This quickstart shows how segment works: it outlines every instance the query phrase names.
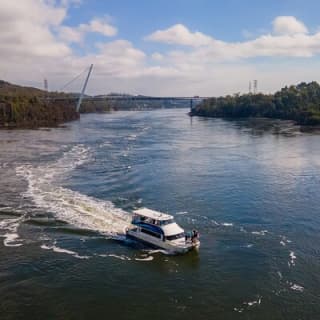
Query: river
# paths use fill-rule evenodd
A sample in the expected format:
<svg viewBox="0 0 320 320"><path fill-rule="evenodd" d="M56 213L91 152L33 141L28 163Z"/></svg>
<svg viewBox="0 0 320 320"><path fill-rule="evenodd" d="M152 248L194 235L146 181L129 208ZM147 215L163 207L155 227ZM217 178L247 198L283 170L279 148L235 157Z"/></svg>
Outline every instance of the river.
<svg viewBox="0 0 320 320"><path fill-rule="evenodd" d="M290 122L264 119L227 121L219 119L189 118L186 109L165 110L83 115L80 120L54 129L0 131L0 319L171 319L317 319L320 314L320 208L319 203L320 169L320 147L319 132L313 131L305 132ZM123 233L130 220L132 209L144 207L171 213L184 229L198 229L201 237L201 247L199 251L180 256L172 256L133 245L125 240Z"/></svg>

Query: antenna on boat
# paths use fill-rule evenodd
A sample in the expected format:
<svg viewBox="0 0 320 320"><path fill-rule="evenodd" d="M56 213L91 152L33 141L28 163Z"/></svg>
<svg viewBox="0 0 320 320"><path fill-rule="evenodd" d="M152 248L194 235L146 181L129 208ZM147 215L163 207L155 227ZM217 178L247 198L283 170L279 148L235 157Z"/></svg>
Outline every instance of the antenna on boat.
<svg viewBox="0 0 320 320"><path fill-rule="evenodd" d="M89 70L83 87L80 95L79 98L76 109L77 112L79 112L82 100L83 100L83 98L88 82L90 76L93 68L93 64L91 64Z"/></svg>

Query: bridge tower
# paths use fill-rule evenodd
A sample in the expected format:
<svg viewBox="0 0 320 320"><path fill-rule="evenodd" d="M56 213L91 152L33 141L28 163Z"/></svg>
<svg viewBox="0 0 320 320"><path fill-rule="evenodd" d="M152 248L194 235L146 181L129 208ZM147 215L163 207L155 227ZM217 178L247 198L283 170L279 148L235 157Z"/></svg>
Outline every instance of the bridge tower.
<svg viewBox="0 0 320 320"><path fill-rule="evenodd" d="M79 98L76 108L76 111L79 112L82 100L87 86L88 82L89 79L93 68L93 64L91 64L91 65L88 72L85 82L80 95Z"/></svg>

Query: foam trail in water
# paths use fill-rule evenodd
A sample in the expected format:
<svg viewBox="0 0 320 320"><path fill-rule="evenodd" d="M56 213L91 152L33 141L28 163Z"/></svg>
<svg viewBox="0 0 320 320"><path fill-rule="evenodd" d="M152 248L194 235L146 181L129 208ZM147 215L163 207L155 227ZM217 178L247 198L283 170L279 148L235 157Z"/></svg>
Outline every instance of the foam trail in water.
<svg viewBox="0 0 320 320"><path fill-rule="evenodd" d="M152 256L146 256L148 257L140 258L135 258L136 261L151 261L155 258Z"/></svg>
<svg viewBox="0 0 320 320"><path fill-rule="evenodd" d="M184 215L189 213L186 211L179 211L181 212L177 212L176 215Z"/></svg>
<svg viewBox="0 0 320 320"><path fill-rule="evenodd" d="M124 255L108 254L101 254L97 256L102 257L110 257L125 261L128 261L133 260L131 258Z"/></svg>
<svg viewBox="0 0 320 320"><path fill-rule="evenodd" d="M290 283L290 289L294 291L302 292L304 291L304 287L301 286L296 284Z"/></svg>
<svg viewBox="0 0 320 320"><path fill-rule="evenodd" d="M2 220L0 223L0 229L5 231L4 235L0 235L0 236L4 238L3 242L5 246L10 247L17 247L22 246L21 239L19 239L18 229L20 224L24 219L24 216L14 219L11 218Z"/></svg>
<svg viewBox="0 0 320 320"><path fill-rule="evenodd" d="M6 206L4 207L0 207L0 212L4 211L13 210L15 210L11 207Z"/></svg>
<svg viewBox="0 0 320 320"><path fill-rule="evenodd" d="M0 168L7 168L9 164L7 163L0 163Z"/></svg>
<svg viewBox="0 0 320 320"><path fill-rule="evenodd" d="M60 253L68 254L74 256L75 258L82 259L88 259L91 257L87 256L81 256L77 253L73 251L66 249L61 248L55 245L55 244L51 246L48 246L44 244L40 246L42 247L41 248L45 250L52 250L53 252Z"/></svg>
<svg viewBox="0 0 320 320"><path fill-rule="evenodd" d="M265 236L268 232L268 230L262 230L260 231L252 231L251 233L255 235Z"/></svg>
<svg viewBox="0 0 320 320"><path fill-rule="evenodd" d="M286 238L288 237L281 235L280 234L281 241L280 239L280 244L283 246L285 246L293 241L290 240Z"/></svg>
<svg viewBox="0 0 320 320"><path fill-rule="evenodd" d="M38 207L43 208L55 214L56 218L67 222L77 227L97 231L112 237L117 237L118 234L123 234L124 230L130 223L130 215L126 212L115 207L110 201L105 201L93 198L72 190L59 186L59 181L67 175L71 171L90 160L90 150L81 145L73 147L70 151L64 153L62 157L55 162L47 164L43 166L33 167L29 165L23 166L17 168L17 173L28 181L28 188L24 195L31 198Z"/></svg>
<svg viewBox="0 0 320 320"><path fill-rule="evenodd" d="M153 254L160 253L164 254L165 255L175 255L174 253L163 249L155 249L151 250L149 249L145 249L144 251L151 255Z"/></svg>
<svg viewBox="0 0 320 320"><path fill-rule="evenodd" d="M109 254L100 254L97 256L105 258L108 257L109 257L125 261L131 261L133 260L142 262L147 261L151 261L155 258L151 256L144 255L141 257L131 258L125 255L119 255L111 253Z"/></svg>
<svg viewBox="0 0 320 320"><path fill-rule="evenodd" d="M227 227L232 227L233 225L233 223L223 223L220 225Z"/></svg>
<svg viewBox="0 0 320 320"><path fill-rule="evenodd" d="M288 265L289 267L294 266L295 266L295 261L297 257L296 256L294 251L290 251L289 257L290 255L290 260L288 261Z"/></svg>
<svg viewBox="0 0 320 320"><path fill-rule="evenodd" d="M258 296L256 300L251 301L247 302L243 302L241 307L236 307L235 306L234 311L241 313L247 309L254 306L260 306L262 301L262 296Z"/></svg>

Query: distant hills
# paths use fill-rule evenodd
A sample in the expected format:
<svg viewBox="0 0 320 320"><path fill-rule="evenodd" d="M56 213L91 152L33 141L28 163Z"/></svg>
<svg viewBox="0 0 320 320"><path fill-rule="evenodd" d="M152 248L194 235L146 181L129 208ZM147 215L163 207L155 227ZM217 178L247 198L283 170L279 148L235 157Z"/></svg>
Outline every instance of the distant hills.
<svg viewBox="0 0 320 320"><path fill-rule="evenodd" d="M274 118L281 119L292 120L301 125L320 125L320 85L316 82L307 83L303 82L302 83L283 88L274 94L236 94L232 96L229 95L224 97L212 98L206 99L191 111L189 115L196 116L227 118L236 118L259 117Z"/></svg>

